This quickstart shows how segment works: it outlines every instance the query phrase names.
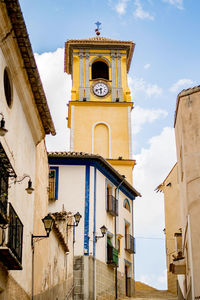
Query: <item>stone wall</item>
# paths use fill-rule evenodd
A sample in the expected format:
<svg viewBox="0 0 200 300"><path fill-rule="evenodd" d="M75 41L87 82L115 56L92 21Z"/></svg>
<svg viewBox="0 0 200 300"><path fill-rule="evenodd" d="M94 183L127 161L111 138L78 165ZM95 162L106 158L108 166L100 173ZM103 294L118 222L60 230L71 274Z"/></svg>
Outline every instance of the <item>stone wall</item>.
<svg viewBox="0 0 200 300"><path fill-rule="evenodd" d="M74 258L74 286L75 284L74 293L74 300L78 300L82 299L87 300L93 300L93 290L94 282L93 284L94 272L93 274L94 261L92 256L87 257L89 259L84 260L85 257L79 256ZM96 300L115 300L115 269L112 267L96 259ZM122 297L122 298L126 296L125 285L125 275L118 271L117 273L117 277L118 297ZM130 296L134 296L134 281L135 280L131 279L130 290ZM84 272L87 267L88 273L86 277ZM85 264L88 263L88 266Z"/></svg>
<svg viewBox="0 0 200 300"><path fill-rule="evenodd" d="M74 300L84 299L83 296L84 277L84 269L83 256L78 256L74 257Z"/></svg>
<svg viewBox="0 0 200 300"><path fill-rule="evenodd" d="M73 293L70 293L72 285L72 278L71 278L55 286L40 294L34 296L34 300L64 300L66 299L66 295L70 295L69 296L67 299L68 300L72 300L73 298Z"/></svg>
<svg viewBox="0 0 200 300"><path fill-rule="evenodd" d="M0 267L0 274L1 272L0 281L1 288L0 293L0 300L14 300L18 299L23 300L30 300L31 298L31 296L26 293L16 281L12 278L7 271L4 271L4 269Z"/></svg>

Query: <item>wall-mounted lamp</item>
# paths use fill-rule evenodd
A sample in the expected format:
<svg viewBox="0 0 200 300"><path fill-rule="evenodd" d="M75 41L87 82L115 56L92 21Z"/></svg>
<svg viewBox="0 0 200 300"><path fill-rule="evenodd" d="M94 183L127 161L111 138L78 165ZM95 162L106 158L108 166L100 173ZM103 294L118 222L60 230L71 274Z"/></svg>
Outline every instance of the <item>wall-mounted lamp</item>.
<svg viewBox="0 0 200 300"><path fill-rule="evenodd" d="M46 233L45 237L44 235L37 235L37 236L32 234L32 238L31 241L32 247L33 245L33 239L36 238L45 238L49 237L51 231L54 223L54 221L53 217L49 214L43 218L42 221L43 222Z"/></svg>
<svg viewBox="0 0 200 300"><path fill-rule="evenodd" d="M21 177L23 178L17 179L15 179L14 183L18 183L22 182L25 178L29 178L28 185L28 187L24 190L26 190L28 194L32 194L32 193L34 190L33 186L32 188L32 184L31 177L29 175L25 174Z"/></svg>
<svg viewBox="0 0 200 300"><path fill-rule="evenodd" d="M81 218L82 218L82 215L78 212L74 215L75 223L73 224L67 224L67 227L77 227L79 223Z"/></svg>
<svg viewBox="0 0 200 300"><path fill-rule="evenodd" d="M8 131L5 127L5 123L4 116L1 112L0 114L2 118L0 122L0 136L4 136Z"/></svg>
<svg viewBox="0 0 200 300"><path fill-rule="evenodd" d="M103 238L105 235L107 231L107 229L105 225L104 225L99 229L101 230L101 234L103 235L99 236L95 236L95 242L96 240L96 243L99 238Z"/></svg>

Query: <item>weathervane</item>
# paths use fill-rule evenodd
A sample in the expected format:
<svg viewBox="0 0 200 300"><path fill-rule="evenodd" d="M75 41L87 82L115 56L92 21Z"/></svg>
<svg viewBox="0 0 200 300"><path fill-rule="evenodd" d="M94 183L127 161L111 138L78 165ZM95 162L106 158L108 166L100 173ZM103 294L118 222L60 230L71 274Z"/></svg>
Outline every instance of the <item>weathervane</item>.
<svg viewBox="0 0 200 300"><path fill-rule="evenodd" d="M97 36L101 35L100 34L101 27L100 29L100 26L101 24L98 20L95 24L97 27L95 30Z"/></svg>

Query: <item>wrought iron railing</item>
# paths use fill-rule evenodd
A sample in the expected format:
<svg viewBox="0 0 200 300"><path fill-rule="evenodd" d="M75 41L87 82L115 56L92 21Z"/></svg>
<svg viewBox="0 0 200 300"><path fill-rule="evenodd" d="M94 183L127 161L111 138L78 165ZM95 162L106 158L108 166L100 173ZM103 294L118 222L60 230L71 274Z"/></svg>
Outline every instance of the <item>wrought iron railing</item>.
<svg viewBox="0 0 200 300"><path fill-rule="evenodd" d="M7 217L7 210L8 192L8 175L4 170L4 173L2 167L0 167L0 224L6 223Z"/></svg>
<svg viewBox="0 0 200 300"><path fill-rule="evenodd" d="M118 264L118 250L116 249L112 246L108 244L107 245L107 264L109 264L113 266L119 265Z"/></svg>
<svg viewBox="0 0 200 300"><path fill-rule="evenodd" d="M118 200L113 196L108 194L107 197L107 212L108 212L113 216L118 216Z"/></svg>
<svg viewBox="0 0 200 300"><path fill-rule="evenodd" d="M10 202L9 205L9 216L8 235L8 241L7 245L11 250L21 264L22 261L22 253L23 235L23 225L17 214L14 209Z"/></svg>
<svg viewBox="0 0 200 300"><path fill-rule="evenodd" d="M125 237L125 250L126 250L130 253L136 253L135 248L135 239L132 235L128 234L126 234Z"/></svg>

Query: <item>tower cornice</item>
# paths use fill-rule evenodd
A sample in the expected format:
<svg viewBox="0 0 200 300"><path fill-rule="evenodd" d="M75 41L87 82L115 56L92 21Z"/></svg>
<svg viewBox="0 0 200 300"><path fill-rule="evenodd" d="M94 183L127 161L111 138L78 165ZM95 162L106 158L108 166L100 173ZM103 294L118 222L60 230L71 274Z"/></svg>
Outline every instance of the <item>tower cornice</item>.
<svg viewBox="0 0 200 300"><path fill-rule="evenodd" d="M91 38L78 40L68 40L65 44L65 72L69 74L73 73L72 72L72 68L71 59L73 51L73 49L105 49L105 44L107 50L125 50L127 54L127 71L129 71L132 58L135 46L135 44L131 41L112 40L112 39L101 37L95 37Z"/></svg>

